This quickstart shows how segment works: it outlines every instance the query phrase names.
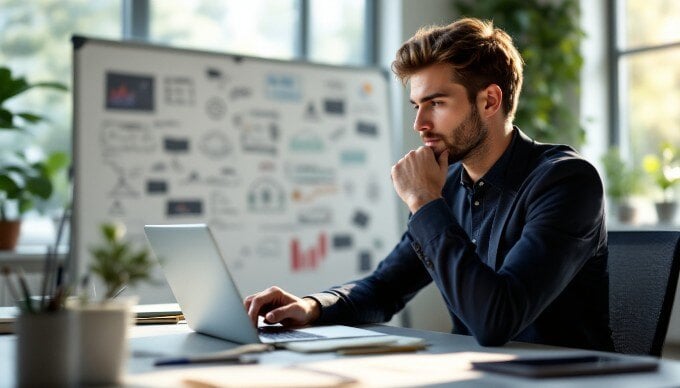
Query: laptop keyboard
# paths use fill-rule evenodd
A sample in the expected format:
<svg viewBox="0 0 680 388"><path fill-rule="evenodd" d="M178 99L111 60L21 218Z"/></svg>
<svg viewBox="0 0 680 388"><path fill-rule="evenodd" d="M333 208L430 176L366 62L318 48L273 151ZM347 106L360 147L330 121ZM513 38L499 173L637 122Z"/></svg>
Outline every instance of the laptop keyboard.
<svg viewBox="0 0 680 388"><path fill-rule="evenodd" d="M305 332L291 329L279 326L266 326L258 328L258 333L260 337L277 342L288 340L302 340L311 339L326 338L322 336Z"/></svg>

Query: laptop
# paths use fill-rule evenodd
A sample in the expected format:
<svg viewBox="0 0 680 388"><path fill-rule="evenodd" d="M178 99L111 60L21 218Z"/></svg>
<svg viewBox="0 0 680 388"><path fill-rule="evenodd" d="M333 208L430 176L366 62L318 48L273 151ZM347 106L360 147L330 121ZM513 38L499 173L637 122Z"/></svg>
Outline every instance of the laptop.
<svg viewBox="0 0 680 388"><path fill-rule="evenodd" d="M266 325L261 322L258 328L254 327L245 309L242 298L209 228L206 224L182 224L178 225L145 225L144 231L154 253L159 260L167 281L184 315L188 325L194 331L238 343L261 343L274 344L298 341L309 341L323 339L354 338L386 335L379 332L341 325L313 326L292 329L276 325Z"/></svg>

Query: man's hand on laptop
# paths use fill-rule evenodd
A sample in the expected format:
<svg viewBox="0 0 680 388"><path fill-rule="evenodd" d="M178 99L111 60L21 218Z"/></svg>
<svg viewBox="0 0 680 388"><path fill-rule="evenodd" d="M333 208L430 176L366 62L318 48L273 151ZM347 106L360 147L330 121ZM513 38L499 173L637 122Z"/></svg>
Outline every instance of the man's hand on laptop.
<svg viewBox="0 0 680 388"><path fill-rule="evenodd" d="M254 325L257 326L258 316L263 316L267 324L280 323L287 326L304 326L312 323L320 316L320 307L317 301L311 298L300 298L281 289L275 286L255 294L249 296L244 299L244 305L249 316Z"/></svg>

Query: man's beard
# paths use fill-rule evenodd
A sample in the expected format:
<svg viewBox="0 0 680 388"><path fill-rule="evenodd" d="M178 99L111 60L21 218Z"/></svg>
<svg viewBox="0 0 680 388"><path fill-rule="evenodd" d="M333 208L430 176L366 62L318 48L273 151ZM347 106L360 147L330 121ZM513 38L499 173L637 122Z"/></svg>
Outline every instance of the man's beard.
<svg viewBox="0 0 680 388"><path fill-rule="evenodd" d="M488 126L482 122L476 106L471 103L471 112L464 121L450 132L450 136L440 138L449 152L448 161L450 165L459 161L464 160L473 154L480 151L480 145L486 140L488 133ZM438 159L440 153L436 155Z"/></svg>

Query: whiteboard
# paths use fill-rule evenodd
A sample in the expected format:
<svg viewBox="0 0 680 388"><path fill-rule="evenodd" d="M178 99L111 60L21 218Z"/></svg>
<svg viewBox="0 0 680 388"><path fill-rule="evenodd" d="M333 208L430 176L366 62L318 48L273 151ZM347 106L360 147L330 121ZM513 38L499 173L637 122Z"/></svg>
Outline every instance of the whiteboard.
<svg viewBox="0 0 680 388"><path fill-rule="evenodd" d="M368 274L398 241L397 200L390 179L391 158L387 76L380 69L327 66L79 37L74 37L74 180L73 255L81 275L90 262L89 248L99 241L98 225L115 220L127 226L126 239L141 247L148 247L142 228L146 224L208 223L243 295L277 284L301 296ZM154 276L161 284L132 290L146 303L174 301L158 267ZM187 279L199 287L201 279Z"/></svg>

